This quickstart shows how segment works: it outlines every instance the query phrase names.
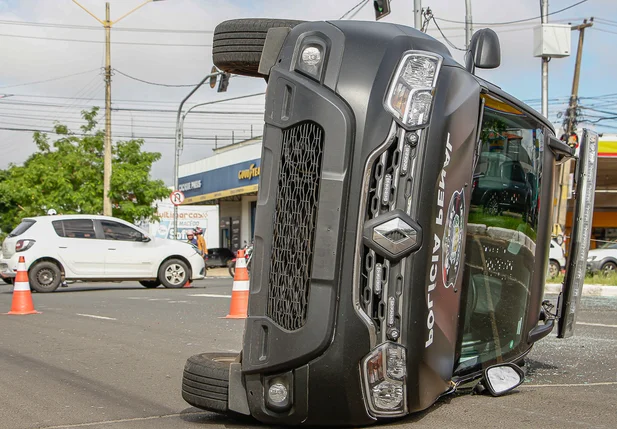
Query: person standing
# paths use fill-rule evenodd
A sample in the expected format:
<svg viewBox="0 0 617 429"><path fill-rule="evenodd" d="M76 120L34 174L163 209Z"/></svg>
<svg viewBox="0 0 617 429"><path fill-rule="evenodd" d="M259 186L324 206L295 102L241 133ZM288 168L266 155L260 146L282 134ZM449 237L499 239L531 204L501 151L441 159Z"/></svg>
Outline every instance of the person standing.
<svg viewBox="0 0 617 429"><path fill-rule="evenodd" d="M202 252L202 256L208 255L208 251L205 238L204 238L202 229L198 227L197 229L196 227L196 233L197 245L198 249Z"/></svg>

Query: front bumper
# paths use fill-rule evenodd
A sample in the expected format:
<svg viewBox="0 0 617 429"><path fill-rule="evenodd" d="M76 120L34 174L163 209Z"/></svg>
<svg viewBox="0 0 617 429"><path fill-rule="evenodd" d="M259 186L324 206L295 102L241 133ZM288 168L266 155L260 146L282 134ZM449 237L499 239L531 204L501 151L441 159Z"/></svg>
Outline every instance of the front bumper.
<svg viewBox="0 0 617 429"><path fill-rule="evenodd" d="M592 261L587 261L587 271L591 273L597 272L601 271L602 261L603 260L596 260Z"/></svg>
<svg viewBox="0 0 617 429"><path fill-rule="evenodd" d="M13 257L12 259L0 259L0 277L5 278L13 278L16 276L17 264Z"/></svg>
<svg viewBox="0 0 617 429"><path fill-rule="evenodd" d="M197 280L205 278L206 267L205 262L202 256L196 253L188 258L190 263L191 273L191 280Z"/></svg>

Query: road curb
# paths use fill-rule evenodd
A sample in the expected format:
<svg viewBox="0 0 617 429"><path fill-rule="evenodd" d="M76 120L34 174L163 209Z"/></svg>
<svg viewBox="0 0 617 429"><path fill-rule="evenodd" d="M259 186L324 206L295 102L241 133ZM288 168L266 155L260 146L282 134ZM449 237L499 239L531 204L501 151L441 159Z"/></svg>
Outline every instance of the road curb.
<svg viewBox="0 0 617 429"><path fill-rule="evenodd" d="M593 285L583 285L583 289L582 296L595 296L602 297L613 296L617 296L617 286ZM545 292L558 294L557 293L561 292L562 286L561 284L545 284Z"/></svg>

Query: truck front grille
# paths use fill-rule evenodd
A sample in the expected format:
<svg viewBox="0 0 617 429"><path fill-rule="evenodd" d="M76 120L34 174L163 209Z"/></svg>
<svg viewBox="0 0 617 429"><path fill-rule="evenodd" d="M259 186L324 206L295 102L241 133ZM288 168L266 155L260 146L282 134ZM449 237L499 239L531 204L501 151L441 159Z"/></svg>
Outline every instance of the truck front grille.
<svg viewBox="0 0 617 429"><path fill-rule="evenodd" d="M360 249L360 272L358 297L361 310L370 318L379 342L387 340L398 340L401 335L400 311L402 306L403 285L410 280L406 278L406 258L396 262L387 259L364 244ZM399 130L389 146L377 158L370 167L371 174L365 203L364 222L377 218L399 208L411 216L413 177L415 166L416 149L406 141L405 133ZM386 237L392 241L396 241L404 237L400 231L391 231Z"/></svg>
<svg viewBox="0 0 617 429"><path fill-rule="evenodd" d="M312 122L306 122L285 130L283 134L274 219L272 250L270 264L267 316L282 328L292 331L301 328L306 321L313 259L314 241L322 165L324 132L320 126Z"/></svg>

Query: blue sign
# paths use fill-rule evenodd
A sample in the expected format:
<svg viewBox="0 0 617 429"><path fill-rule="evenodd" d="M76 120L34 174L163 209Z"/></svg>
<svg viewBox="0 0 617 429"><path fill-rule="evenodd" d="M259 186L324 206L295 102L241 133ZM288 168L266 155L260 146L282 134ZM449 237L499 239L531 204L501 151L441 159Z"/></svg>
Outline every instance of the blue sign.
<svg viewBox="0 0 617 429"><path fill-rule="evenodd" d="M259 181L260 171L260 163L261 159L256 159L216 169L179 178L179 190L183 192L186 198L190 198L215 192L224 191L251 185L257 185Z"/></svg>

